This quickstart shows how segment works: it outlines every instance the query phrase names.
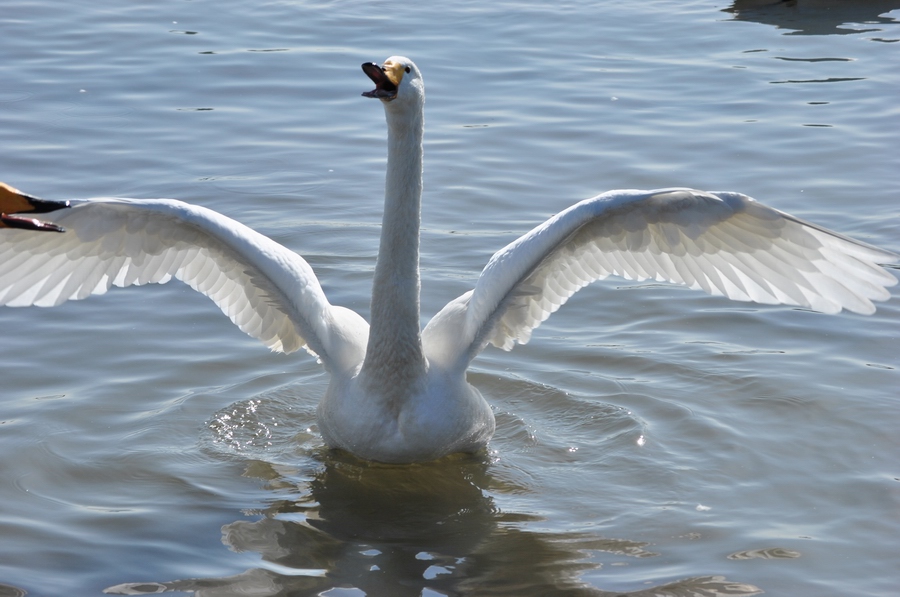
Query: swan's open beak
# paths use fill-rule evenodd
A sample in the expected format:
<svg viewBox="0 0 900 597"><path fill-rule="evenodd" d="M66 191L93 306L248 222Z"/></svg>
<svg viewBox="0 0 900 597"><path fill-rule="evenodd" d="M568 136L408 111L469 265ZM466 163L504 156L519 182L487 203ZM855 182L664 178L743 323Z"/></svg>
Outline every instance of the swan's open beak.
<svg viewBox="0 0 900 597"><path fill-rule="evenodd" d="M70 203L66 201L52 201L40 199L26 194L0 181L0 227L19 228L34 230L45 230L63 232L62 228L54 224L30 218L9 214L16 214L25 212L36 213L46 213L70 207Z"/></svg>
<svg viewBox="0 0 900 597"><path fill-rule="evenodd" d="M19 213L23 212L40 213L46 213L69 207L70 205L69 201L52 201L37 198L24 193L5 183L0 182L0 212L9 213Z"/></svg>
<svg viewBox="0 0 900 597"><path fill-rule="evenodd" d="M375 63L369 62L362 64L362 69L365 73L376 85L375 89L371 91L362 93L364 97L376 98L388 101L395 99L397 95L397 85L400 81L394 82L384 68Z"/></svg>

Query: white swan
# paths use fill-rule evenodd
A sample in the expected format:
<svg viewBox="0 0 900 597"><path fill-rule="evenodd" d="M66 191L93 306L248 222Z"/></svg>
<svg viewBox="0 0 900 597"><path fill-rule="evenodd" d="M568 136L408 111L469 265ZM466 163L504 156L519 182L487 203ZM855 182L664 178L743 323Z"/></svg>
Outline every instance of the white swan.
<svg viewBox="0 0 900 597"><path fill-rule="evenodd" d="M459 451L474 451L484 446L495 429L490 407L464 375L470 362L489 343L507 350L529 340L532 330L584 285L610 275L674 282L738 300L797 305L823 312L874 312L873 300L885 300L897 278L876 264L898 261L898 255L844 237L760 204L741 194L680 189L611 191L571 206L494 254L472 290L451 301L420 331L418 251L421 195L424 86L418 67L405 57L392 57L381 66L369 62L362 67L377 87L364 95L382 100L388 125L388 155L383 226L372 294L371 327L355 312L329 304L310 266L300 256L243 225L213 211L173 200L92 199L72 202L72 208L53 213L53 219L68 230L63 234L40 234L23 230L0 230L0 304L51 306L105 292L112 286L166 282L175 276L211 298L236 325L275 351L291 352L303 347L320 358L332 379L317 411L324 442L367 459L392 462L424 461Z"/></svg>
<svg viewBox="0 0 900 597"><path fill-rule="evenodd" d="M0 228L14 228L60 232L65 231L60 227L51 223L18 215L24 212L45 213L67 207L70 203L43 200L27 195L5 183L0 182Z"/></svg>

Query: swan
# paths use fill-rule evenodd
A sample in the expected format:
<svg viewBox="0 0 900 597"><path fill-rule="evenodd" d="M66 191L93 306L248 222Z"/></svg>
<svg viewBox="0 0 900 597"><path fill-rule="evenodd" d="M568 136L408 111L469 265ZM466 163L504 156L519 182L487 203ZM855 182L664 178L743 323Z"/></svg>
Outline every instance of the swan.
<svg viewBox="0 0 900 597"><path fill-rule="evenodd" d="M370 460L398 463L432 460L454 452L474 452L484 447L496 428L492 410L479 391L465 380L468 365L489 343L505 350L529 340L533 330L582 286L609 275L672 282L737 300L794 305L826 313L848 310L869 315L876 310L872 302L888 299L897 278L877 264L896 263L900 256L811 224L733 192L707 192L683 188L610 191L572 205L495 253L471 290L449 302L420 330L419 226L422 190L424 86L421 72L409 58L397 56L361 67L376 87L362 95L381 101L387 121L388 151L383 221L371 297L371 324L347 308L330 304L310 266L302 257L240 223L207 208L168 199L99 198L73 201L51 214L64 234L39 234L32 230L0 229L0 304L11 306L52 306L106 292L109 288L181 280L213 300L238 327L274 351L289 353L305 347L330 372L330 383L316 411L324 443Z"/></svg>
<svg viewBox="0 0 900 597"><path fill-rule="evenodd" d="M52 223L17 215L18 213L25 212L45 213L67 207L70 203L44 200L28 195L5 183L0 182L0 228L16 228L60 232L64 232L62 228Z"/></svg>

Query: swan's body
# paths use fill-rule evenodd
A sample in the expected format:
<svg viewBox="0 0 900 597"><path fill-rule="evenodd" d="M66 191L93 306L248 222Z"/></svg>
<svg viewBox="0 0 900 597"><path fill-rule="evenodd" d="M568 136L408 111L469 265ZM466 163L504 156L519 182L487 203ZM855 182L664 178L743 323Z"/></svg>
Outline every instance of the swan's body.
<svg viewBox="0 0 900 597"><path fill-rule="evenodd" d="M873 300L886 300L897 279L876 264L896 261L898 256L807 223L735 193L712 193L683 189L608 192L570 207L493 255L473 290L450 302L420 331L418 250L421 191L424 88L418 68L406 58L393 57L382 67L369 63L363 67L377 87L365 95L383 100L388 126L388 159L384 219L372 294L371 327L357 313L329 304L311 268L301 257L264 236L214 211L172 200L95 199L77 202L52 216L67 232L51 235L22 230L0 230L0 304L50 306L104 292L112 287L180 279L211 298L240 328L276 351L291 352L303 347L317 355L332 377L318 411L319 427L327 444L369 459L392 462L420 461L483 447L495 429L490 406L464 376L469 363L489 343L505 349L528 341L533 330L582 286L610 275L674 282L738 300L797 305L824 312L874 312Z"/></svg>

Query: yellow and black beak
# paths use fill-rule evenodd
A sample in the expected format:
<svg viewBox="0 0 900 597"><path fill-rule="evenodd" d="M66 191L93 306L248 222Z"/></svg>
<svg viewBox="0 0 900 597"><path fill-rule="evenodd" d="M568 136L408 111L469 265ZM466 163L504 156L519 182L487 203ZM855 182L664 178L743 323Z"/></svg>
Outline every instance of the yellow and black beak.
<svg viewBox="0 0 900 597"><path fill-rule="evenodd" d="M0 183L0 227L61 232L65 230L57 225L32 218L24 217L16 214L25 213L46 213L70 207L69 201L52 201L40 199L26 194L4 183Z"/></svg>
<svg viewBox="0 0 900 597"><path fill-rule="evenodd" d="M376 86L374 90L362 94L363 96L390 101L396 98L399 85L404 75L407 71L401 63L391 60L387 60L382 67L376 63L370 62L362 64L362 69L369 78L374 82Z"/></svg>

